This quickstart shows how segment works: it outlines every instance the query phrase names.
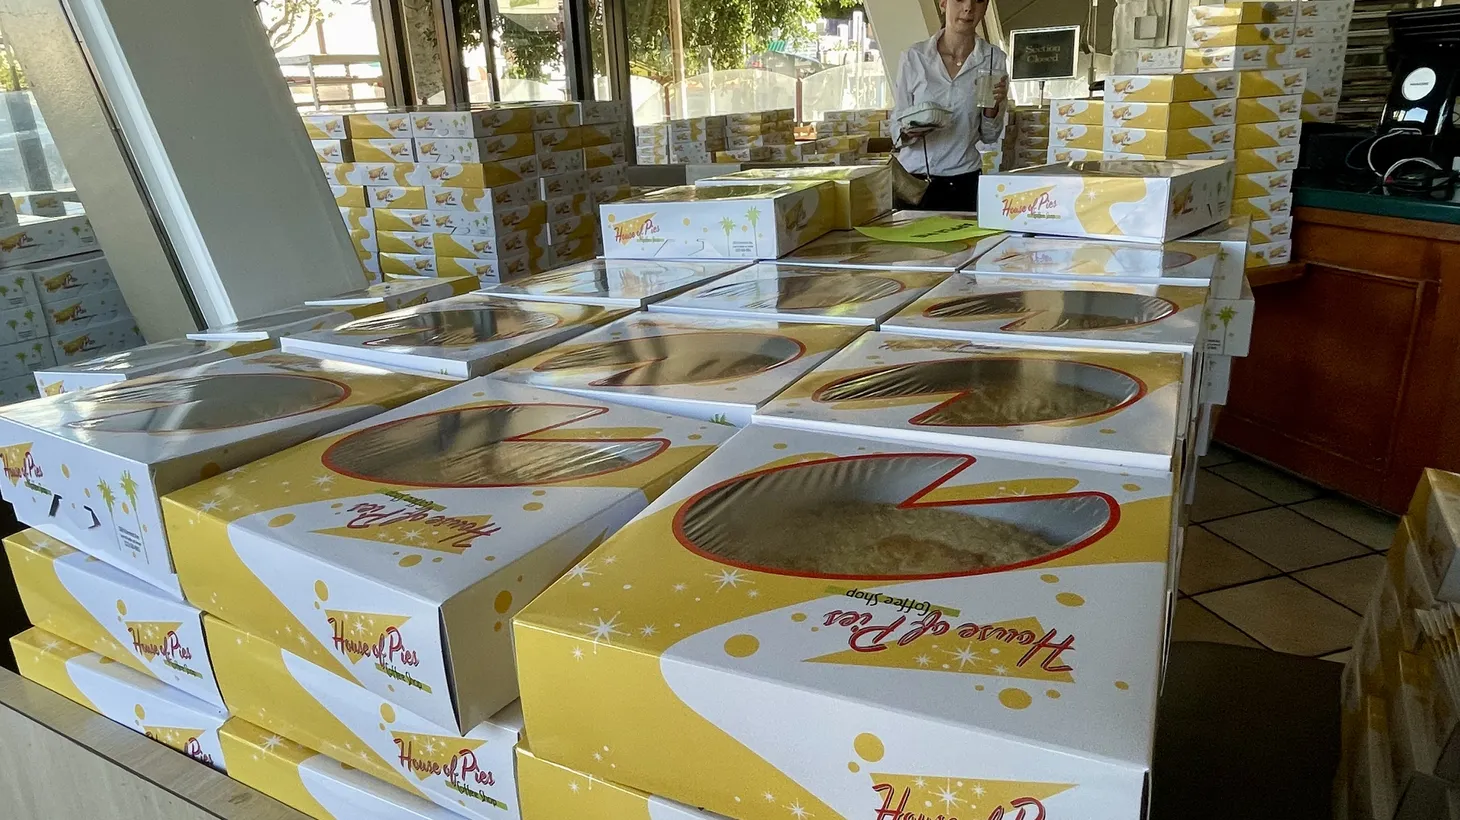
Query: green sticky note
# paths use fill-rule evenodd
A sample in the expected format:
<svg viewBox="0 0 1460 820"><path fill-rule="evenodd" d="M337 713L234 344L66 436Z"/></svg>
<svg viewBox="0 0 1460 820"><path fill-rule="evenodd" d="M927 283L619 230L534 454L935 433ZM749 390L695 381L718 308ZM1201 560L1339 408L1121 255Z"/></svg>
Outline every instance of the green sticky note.
<svg viewBox="0 0 1460 820"><path fill-rule="evenodd" d="M962 219L944 216L931 216L894 226L860 226L855 229L867 237L881 241L916 243L967 240L1003 233L1000 229L981 228L974 219Z"/></svg>

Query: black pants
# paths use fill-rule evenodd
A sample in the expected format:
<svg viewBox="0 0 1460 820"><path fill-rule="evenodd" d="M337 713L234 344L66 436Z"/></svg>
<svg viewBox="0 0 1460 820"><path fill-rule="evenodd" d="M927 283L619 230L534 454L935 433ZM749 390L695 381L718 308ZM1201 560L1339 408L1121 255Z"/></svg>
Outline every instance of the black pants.
<svg viewBox="0 0 1460 820"><path fill-rule="evenodd" d="M965 211L972 212L977 209L979 170L970 173L952 176L934 176L919 206L919 210L944 211Z"/></svg>

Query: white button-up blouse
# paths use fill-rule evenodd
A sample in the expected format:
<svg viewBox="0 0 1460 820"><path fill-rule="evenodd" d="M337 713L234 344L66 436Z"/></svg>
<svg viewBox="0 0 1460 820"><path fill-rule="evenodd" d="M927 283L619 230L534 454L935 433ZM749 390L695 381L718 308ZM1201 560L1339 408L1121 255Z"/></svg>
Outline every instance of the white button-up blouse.
<svg viewBox="0 0 1460 820"><path fill-rule="evenodd" d="M940 31L936 35L909 48L902 56L894 90L894 135L901 133L897 118L917 104L934 102L953 111L951 123L901 147L897 155L906 169L917 174L930 173L934 176L955 176L980 170L980 155L975 142L993 143L999 138L1000 122L983 116L982 109L975 105L975 78L980 74L992 72L996 79L1007 74L1005 53L998 47L981 38L955 77L950 77L936 46L944 32Z"/></svg>

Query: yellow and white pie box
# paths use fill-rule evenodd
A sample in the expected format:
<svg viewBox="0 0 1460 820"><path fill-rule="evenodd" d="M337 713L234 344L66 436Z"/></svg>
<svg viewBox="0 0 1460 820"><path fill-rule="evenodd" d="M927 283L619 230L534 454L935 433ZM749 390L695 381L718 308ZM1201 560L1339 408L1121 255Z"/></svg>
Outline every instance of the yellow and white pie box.
<svg viewBox="0 0 1460 820"><path fill-rule="evenodd" d="M1286 263L1291 259L1292 240L1283 240L1264 243L1253 243L1248 245L1247 262L1247 268L1261 267Z"/></svg>
<svg viewBox="0 0 1460 820"><path fill-rule="evenodd" d="M639 309L744 267L744 262L687 262L614 259L595 259L486 288L483 293L522 300L590 304Z"/></svg>
<svg viewBox="0 0 1460 820"><path fill-rule="evenodd" d="M410 113L402 111L376 111L352 113L346 115L348 130L352 138L412 138Z"/></svg>
<svg viewBox="0 0 1460 820"><path fill-rule="evenodd" d="M512 750L522 734L521 710L515 703L464 733L441 726L305 660L274 643L210 615L204 620L223 694L232 715L294 741L415 796L473 820L519 820Z"/></svg>
<svg viewBox="0 0 1460 820"><path fill-rule="evenodd" d="M477 188L491 188L537 178L539 173L539 162L533 154L523 157L499 160L487 163L422 163L426 176L423 185L454 186Z"/></svg>
<svg viewBox="0 0 1460 820"><path fill-rule="evenodd" d="M1233 98L1239 93L1237 75L1229 70L1168 75L1124 75L1108 77L1106 83L1106 104L1145 102L1150 103L1165 103Z"/></svg>
<svg viewBox="0 0 1460 820"><path fill-rule="evenodd" d="M470 277L393 277L386 281L353 291L326 298L306 301L305 306L350 306L380 304L385 310L392 311L424 304L471 292L478 287L477 281Z"/></svg>
<svg viewBox="0 0 1460 820"><path fill-rule="evenodd" d="M478 138L495 136L501 134L529 132L533 130L533 106L524 104L476 108L464 111L422 111L411 115L411 135L417 139L448 138Z"/></svg>
<svg viewBox="0 0 1460 820"><path fill-rule="evenodd" d="M188 333L186 338L197 341L229 342L269 340L304 331L333 328L356 319L379 314L385 309L380 303L354 306L298 306L210 329Z"/></svg>
<svg viewBox="0 0 1460 820"><path fill-rule="evenodd" d="M1241 71L1238 75L1238 96L1245 98L1287 96L1302 93L1305 87L1306 68L1281 68L1275 69Z"/></svg>
<svg viewBox="0 0 1460 820"><path fill-rule="evenodd" d="M1165 616L1171 518L1170 475L1128 474L754 425L740 433L516 616L512 627L532 753L590 775L744 820L895 817L906 811L1005 816L1129 820L1145 810Z"/></svg>
<svg viewBox="0 0 1460 820"><path fill-rule="evenodd" d="M1206 305L1205 320L1207 324L1204 344L1207 354L1244 357L1249 354L1255 308L1255 300L1248 282L1244 278L1240 293L1234 298L1214 298Z"/></svg>
<svg viewBox="0 0 1460 820"><path fill-rule="evenodd" d="M1252 244L1261 244L1291 240L1292 235L1293 221L1291 215L1280 219L1264 220L1256 220L1251 223L1249 239Z"/></svg>
<svg viewBox="0 0 1460 820"><path fill-rule="evenodd" d="M1277 23L1191 26L1187 28L1185 46L1191 49L1231 46L1255 46L1277 44L1281 45L1292 44L1295 36L1295 25L1291 22Z"/></svg>
<svg viewBox="0 0 1460 820"><path fill-rule="evenodd" d="M1235 127L1230 125L1169 130L1116 127L1106 128L1106 141L1103 147L1106 154L1125 154L1158 159L1176 158L1216 151L1230 150L1233 146Z"/></svg>
<svg viewBox="0 0 1460 820"><path fill-rule="evenodd" d="M1266 148L1287 146L1298 147L1301 134L1301 122L1296 120L1271 122L1241 124L1236 127L1234 146L1238 149Z"/></svg>
<svg viewBox="0 0 1460 820"><path fill-rule="evenodd" d="M273 347L272 341L236 342L205 342L186 339L176 339L144 346L75 363L34 370L34 376L41 396L50 396L80 389L129 380L268 350Z"/></svg>
<svg viewBox="0 0 1460 820"><path fill-rule="evenodd" d="M1122 284L1072 279L1058 280L988 274L950 277L882 324L884 330L901 334L1034 345L1077 346L1093 348L1162 350L1190 355L1199 348L1202 335L1202 312L1210 292L1204 287L1151 284Z"/></svg>
<svg viewBox="0 0 1460 820"><path fill-rule="evenodd" d="M351 155L349 160L364 163L407 163L416 161L415 144L411 137L403 138L379 138L365 139L355 138L348 141L347 147ZM322 157L322 161L340 161Z"/></svg>
<svg viewBox="0 0 1460 820"><path fill-rule="evenodd" d="M807 181L731 186L682 186L662 189L605 205L600 211L605 257L659 259L776 259L833 229L836 217L836 186L831 182Z"/></svg>
<svg viewBox="0 0 1460 820"><path fill-rule="evenodd" d="M211 612L439 725L466 729L486 719L517 697L507 626L510 615L563 573L584 551L604 539L730 435L731 431L702 422L480 378L256 463L243 476L229 474L170 495L163 502L185 594Z"/></svg>
<svg viewBox="0 0 1460 820"><path fill-rule="evenodd" d="M1046 148L1072 148L1096 150L1101 150L1105 138L1103 126L1069 125L1052 126L1051 136Z"/></svg>
<svg viewBox="0 0 1460 820"><path fill-rule="evenodd" d="M346 115L316 112L301 114L306 133L311 140L322 139L348 139L348 132L346 122Z"/></svg>
<svg viewBox="0 0 1460 820"><path fill-rule="evenodd" d="M1299 146L1284 146L1270 148L1240 149L1235 152L1235 173L1239 175L1296 170L1298 162Z"/></svg>
<svg viewBox="0 0 1460 820"><path fill-rule="evenodd" d="M1220 245L1179 240L1162 244L1106 241L1037 236L1010 236L994 249L976 261L969 270L977 276L996 274L1048 279L1089 279L1105 282L1199 286L1208 286L1219 261Z"/></svg>
<svg viewBox="0 0 1460 820"><path fill-rule="evenodd" d="M1318 22L1332 21L1337 22L1348 22L1354 9L1354 0L1325 0L1321 2L1303 2L1298 4L1298 19L1305 21Z"/></svg>
<svg viewBox="0 0 1460 820"><path fill-rule="evenodd" d="M781 263L759 263L650 306L649 311L677 314L697 314L869 326L878 324L942 281L949 274L929 272L903 271L840 270Z"/></svg>
<svg viewBox="0 0 1460 820"><path fill-rule="evenodd" d="M1107 158L1104 152L1096 150L1078 149L1050 147L1044 156L1046 164L1051 163L1077 161L1087 161L1102 160ZM1031 164L1038 164L1037 161Z"/></svg>
<svg viewBox="0 0 1460 820"><path fill-rule="evenodd" d="M275 733L236 717L228 720L219 730L220 743L229 762L229 776L316 820L457 820L460 816L406 791L366 774L352 765L333 760Z"/></svg>
<svg viewBox="0 0 1460 820"><path fill-rule="evenodd" d="M1422 564L1437 600L1460 603L1460 560L1455 560L1460 546L1460 475L1429 467L1423 474L1409 506L1408 516Z"/></svg>
<svg viewBox="0 0 1460 820"><path fill-rule="evenodd" d="M1300 117L1302 101L1301 93L1285 96L1250 98L1242 98L1237 101L1237 120L1239 124L1287 121L1298 121Z"/></svg>
<svg viewBox="0 0 1460 820"><path fill-rule="evenodd" d="M979 186L979 219L981 226L1071 236L1159 242L1180 237L1227 219L1231 202L1231 163L1209 160L1181 160L1159 161L1119 159L1050 165L982 176Z"/></svg>
<svg viewBox="0 0 1460 820"><path fill-rule="evenodd" d="M38 531L28 529L4 538L5 549L26 615L33 625L149 676L220 708L224 707L203 637L202 611Z"/></svg>
<svg viewBox="0 0 1460 820"><path fill-rule="evenodd" d="M422 163L443 164L482 164L533 156L536 151L533 136L529 131L520 133L502 134L484 138L430 138L416 141L417 156Z"/></svg>
<svg viewBox="0 0 1460 820"><path fill-rule="evenodd" d="M629 316L497 372L493 377L567 392L735 426L749 425L754 411L863 331L863 327L727 317L642 314Z"/></svg>
<svg viewBox="0 0 1460 820"><path fill-rule="evenodd" d="M1287 218L1291 214L1292 202L1292 195L1283 194L1236 199L1233 202L1232 214L1239 216L1244 215L1249 216L1255 221Z"/></svg>
<svg viewBox="0 0 1460 820"><path fill-rule="evenodd" d="M1049 109L1050 113L1049 121L1052 126L1069 125L1100 126L1104 123L1105 100L1092 99L1094 100L1055 100L1050 103Z"/></svg>
<svg viewBox="0 0 1460 820"><path fill-rule="evenodd" d="M229 716L225 709L190 696L140 672L38 628L31 628L9 639L21 675L113 721L221 771L226 771L225 759L216 733Z"/></svg>
<svg viewBox="0 0 1460 820"><path fill-rule="evenodd" d="M1104 125L1108 131L1118 128L1159 129L1163 130L1197 128L1231 125L1235 122L1236 103L1232 98L1171 103L1112 103L1106 106Z"/></svg>
<svg viewBox="0 0 1460 820"><path fill-rule="evenodd" d="M429 253L401 253L386 252L378 254L380 272L386 276L409 276L438 277L437 257ZM373 307L384 307L377 305Z"/></svg>
<svg viewBox="0 0 1460 820"><path fill-rule="evenodd" d="M285 352L373 364L397 371L464 379L485 374L628 314L628 310L603 306L534 302L470 293L362 319L333 329L293 335L280 340Z"/></svg>
<svg viewBox="0 0 1460 820"><path fill-rule="evenodd" d="M435 250L433 233L409 231L405 232L382 230L376 233L374 251L396 255L433 255Z"/></svg>
<svg viewBox="0 0 1460 820"><path fill-rule="evenodd" d="M1289 64L1289 45L1243 45L1239 46L1220 46L1201 48L1186 48L1183 63L1185 70L1195 72L1214 70L1220 71L1282 68Z"/></svg>
<svg viewBox="0 0 1460 820"><path fill-rule="evenodd" d="M864 225L893 210L892 173L887 165L865 165L859 166L808 167L771 169L749 169L730 174L699 179L694 183L698 186L713 185L741 185L785 181L825 181L834 184L835 214L832 229L845 230Z"/></svg>
<svg viewBox="0 0 1460 820"><path fill-rule="evenodd" d="M914 337L891 332L871 332L859 338L755 412L756 424L903 440L935 447L972 448L1029 456L1065 459L1170 472L1186 401L1186 356L1162 351L1020 346L1018 340L980 341Z"/></svg>
<svg viewBox="0 0 1460 820"><path fill-rule="evenodd" d="M267 352L14 405L0 410L0 455L7 480L0 485L20 521L177 595L179 591L161 518L159 496L443 388L446 382L392 373L372 367Z"/></svg>
<svg viewBox="0 0 1460 820"><path fill-rule="evenodd" d="M1196 5L1189 8L1189 18L1193 26L1253 24L1290 23L1297 19L1299 4L1290 0L1286 2L1256 2L1248 0L1244 2L1232 2Z"/></svg>
<svg viewBox="0 0 1460 820"><path fill-rule="evenodd" d="M857 231L837 231L830 233L777 260L783 263L839 269L907 270L951 273L964 267L998 244L1003 236L998 234L970 239L944 240L934 236L920 242L887 242L871 238ZM891 227L919 220L934 214L914 211L897 211L873 224L882 227ZM977 218L970 215L960 215L974 222Z"/></svg>
<svg viewBox="0 0 1460 820"><path fill-rule="evenodd" d="M516 752L518 790L524 818L591 818L595 820L727 820L724 816L707 812L571 769L535 756L524 741L518 745Z"/></svg>

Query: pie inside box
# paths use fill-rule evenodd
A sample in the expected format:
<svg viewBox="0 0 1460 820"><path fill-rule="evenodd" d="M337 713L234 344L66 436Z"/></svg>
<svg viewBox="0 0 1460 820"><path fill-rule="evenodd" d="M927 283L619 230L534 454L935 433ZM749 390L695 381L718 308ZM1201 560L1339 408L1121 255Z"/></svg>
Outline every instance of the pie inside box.
<svg viewBox="0 0 1460 820"><path fill-rule="evenodd" d="M876 324L943 280L945 274L932 272L840 270L782 263L759 263L650 306L651 311L661 312L736 316L871 326Z"/></svg>
<svg viewBox="0 0 1460 820"><path fill-rule="evenodd" d="M745 262L688 262L617 259L595 259L486 288L481 292L520 299L606 305L641 309L652 303L676 294L743 267Z"/></svg>
<svg viewBox="0 0 1460 820"><path fill-rule="evenodd" d="M712 455L518 614L513 625L525 717L533 753L576 771L739 819L889 816L933 800L947 814L977 804L977 816L1077 817L1110 820L1143 816L1166 618L1171 503L1169 475L1025 461L754 425Z"/></svg>

